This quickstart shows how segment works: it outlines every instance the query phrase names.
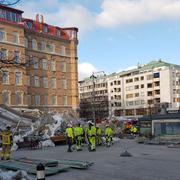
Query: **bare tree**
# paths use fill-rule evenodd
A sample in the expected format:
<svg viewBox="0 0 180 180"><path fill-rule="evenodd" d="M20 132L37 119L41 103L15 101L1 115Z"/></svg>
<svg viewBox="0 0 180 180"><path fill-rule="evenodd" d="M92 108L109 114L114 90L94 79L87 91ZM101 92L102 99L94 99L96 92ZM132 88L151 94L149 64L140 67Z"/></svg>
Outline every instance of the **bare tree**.
<svg viewBox="0 0 180 180"><path fill-rule="evenodd" d="M16 4L20 2L22 0L0 0L0 5L2 5L11 6Z"/></svg>

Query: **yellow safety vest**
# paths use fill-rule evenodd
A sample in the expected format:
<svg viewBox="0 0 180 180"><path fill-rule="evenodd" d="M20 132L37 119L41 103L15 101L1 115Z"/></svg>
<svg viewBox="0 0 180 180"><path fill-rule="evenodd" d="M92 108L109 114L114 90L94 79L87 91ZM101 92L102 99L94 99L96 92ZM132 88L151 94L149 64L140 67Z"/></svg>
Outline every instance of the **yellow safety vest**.
<svg viewBox="0 0 180 180"><path fill-rule="evenodd" d="M87 133L89 137L94 136L96 136L96 127L95 126L91 126L91 130L90 128L88 128Z"/></svg>
<svg viewBox="0 0 180 180"><path fill-rule="evenodd" d="M10 132L2 132L1 135L2 144L5 145L10 145L12 142L12 133Z"/></svg>
<svg viewBox="0 0 180 180"><path fill-rule="evenodd" d="M109 127L108 126L105 130L105 135L108 136L112 136L113 134L113 132L111 128Z"/></svg>
<svg viewBox="0 0 180 180"><path fill-rule="evenodd" d="M97 130L97 135L101 135L102 133L101 129L99 127Z"/></svg>
<svg viewBox="0 0 180 180"><path fill-rule="evenodd" d="M84 135L83 134L83 129L80 127L75 127L74 130L74 135L75 137L80 136Z"/></svg>
<svg viewBox="0 0 180 180"><path fill-rule="evenodd" d="M69 127L70 128L66 128L66 133L67 137L72 138L73 138L73 129Z"/></svg>

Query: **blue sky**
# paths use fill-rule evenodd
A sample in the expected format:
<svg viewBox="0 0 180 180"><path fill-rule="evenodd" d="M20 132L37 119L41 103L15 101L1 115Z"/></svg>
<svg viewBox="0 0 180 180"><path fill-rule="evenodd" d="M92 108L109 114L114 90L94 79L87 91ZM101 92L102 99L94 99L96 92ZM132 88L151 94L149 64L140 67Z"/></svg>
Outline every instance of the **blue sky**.
<svg viewBox="0 0 180 180"><path fill-rule="evenodd" d="M108 73L116 72L130 68L138 64L145 64L152 60L161 59L173 63L180 64L180 0L27 0L23 0L16 7L25 11L24 16L30 18L35 17L35 13L43 14L46 22L50 24L57 25L61 27L74 26L79 27L79 44L78 48L79 66L79 72L80 78L88 76L94 71L104 71Z"/></svg>

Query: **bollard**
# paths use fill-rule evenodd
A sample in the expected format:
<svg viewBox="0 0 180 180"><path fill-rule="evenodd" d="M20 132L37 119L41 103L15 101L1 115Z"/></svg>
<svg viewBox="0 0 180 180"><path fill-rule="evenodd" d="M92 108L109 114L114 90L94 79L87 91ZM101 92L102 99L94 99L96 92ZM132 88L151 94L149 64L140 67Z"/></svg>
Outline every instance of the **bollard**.
<svg viewBox="0 0 180 180"><path fill-rule="evenodd" d="M41 163L39 163L36 168L37 172L37 180L45 180L45 168L43 164Z"/></svg>

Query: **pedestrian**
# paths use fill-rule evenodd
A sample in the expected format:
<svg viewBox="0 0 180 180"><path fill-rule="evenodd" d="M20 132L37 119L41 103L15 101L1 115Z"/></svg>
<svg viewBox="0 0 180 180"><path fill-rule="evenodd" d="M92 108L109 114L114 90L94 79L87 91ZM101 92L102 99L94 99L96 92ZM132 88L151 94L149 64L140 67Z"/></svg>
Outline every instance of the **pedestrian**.
<svg viewBox="0 0 180 180"><path fill-rule="evenodd" d="M11 147L13 143L13 138L11 130L11 127L9 126L7 126L5 130L3 130L0 134L0 136L2 143L1 159L2 160L4 160L6 157L6 160L9 160L10 159Z"/></svg>
<svg viewBox="0 0 180 180"><path fill-rule="evenodd" d="M72 125L70 124L68 124L66 130L66 136L68 147L67 152L72 152L72 146L74 137Z"/></svg>
<svg viewBox="0 0 180 180"><path fill-rule="evenodd" d="M106 126L105 132L106 142L107 147L110 147L113 140L112 139L113 135L113 131L111 127L110 127L108 123Z"/></svg>
<svg viewBox="0 0 180 180"><path fill-rule="evenodd" d="M89 144L89 151L95 151L96 149L96 127L94 126L94 122L93 124L90 120L88 123L87 136Z"/></svg>
<svg viewBox="0 0 180 180"><path fill-rule="evenodd" d="M98 146L102 145L102 131L100 127L98 125L96 128L96 132L97 136L96 137L97 141L97 145L100 145Z"/></svg>
<svg viewBox="0 0 180 180"><path fill-rule="evenodd" d="M74 128L74 134L76 145L76 149L77 151L81 151L82 149L81 145L82 143L82 139L84 132L82 127L80 127L80 122L78 122L76 126Z"/></svg>

